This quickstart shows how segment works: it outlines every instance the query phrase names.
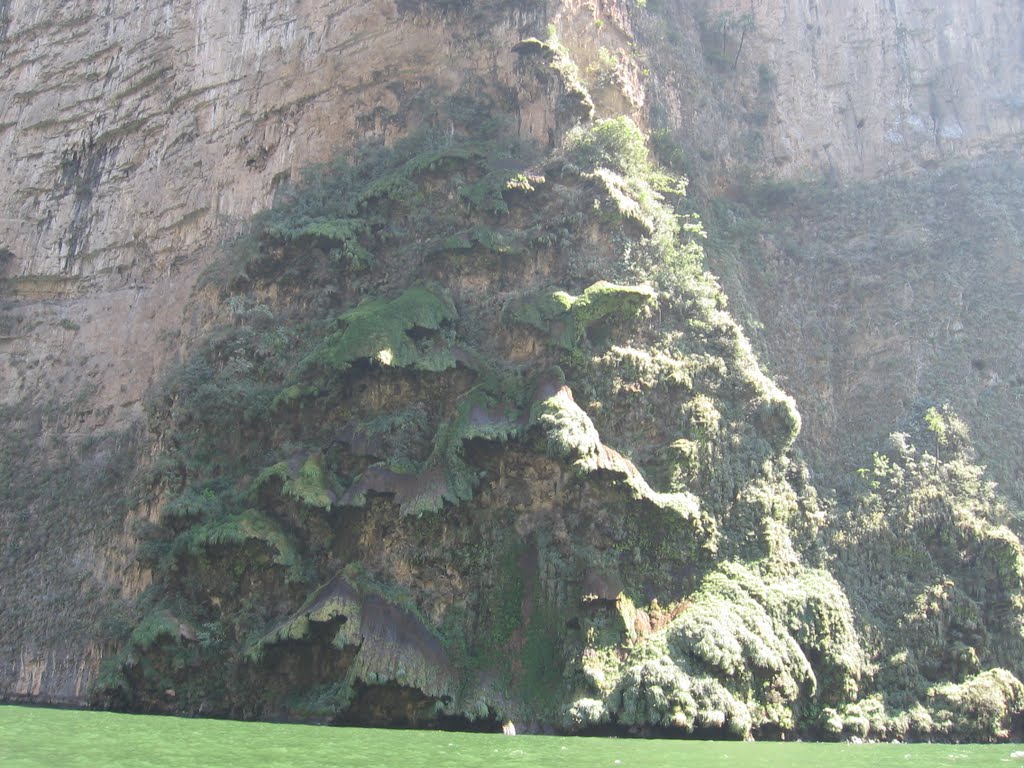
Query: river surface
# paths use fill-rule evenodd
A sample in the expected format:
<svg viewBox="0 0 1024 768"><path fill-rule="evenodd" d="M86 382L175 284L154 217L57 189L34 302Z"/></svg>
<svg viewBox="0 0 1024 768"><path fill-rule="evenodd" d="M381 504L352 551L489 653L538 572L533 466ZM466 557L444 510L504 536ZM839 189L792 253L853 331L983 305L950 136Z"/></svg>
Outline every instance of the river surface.
<svg viewBox="0 0 1024 768"><path fill-rule="evenodd" d="M757 743L496 735L427 731L381 730L192 719L8 706L0 706L0 767L5 768L316 768L332 766L394 766L398 768L477 768L570 766L574 768L659 767L675 768L821 766L828 768L928 767L1024 766L1024 745L873 744Z"/></svg>

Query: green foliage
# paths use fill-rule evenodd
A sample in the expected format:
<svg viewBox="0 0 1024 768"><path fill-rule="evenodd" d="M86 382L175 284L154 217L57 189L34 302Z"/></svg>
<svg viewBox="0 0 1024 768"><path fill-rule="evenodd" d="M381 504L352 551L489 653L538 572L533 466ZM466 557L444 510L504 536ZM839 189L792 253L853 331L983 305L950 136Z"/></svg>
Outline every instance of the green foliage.
<svg viewBox="0 0 1024 768"><path fill-rule="evenodd" d="M965 737L973 741L993 742L1008 739L1014 719L1024 712L1024 685L1011 673L1004 669L990 669L960 683L948 683L931 688L928 693L930 707L932 711L932 734L947 736Z"/></svg>
<svg viewBox="0 0 1024 768"><path fill-rule="evenodd" d="M531 413L531 421L541 426L547 438L549 450L561 458L572 460L580 473L595 469L599 460L602 445L599 433L588 416L575 402L568 388L562 387L556 394L536 404Z"/></svg>
<svg viewBox="0 0 1024 768"><path fill-rule="evenodd" d="M329 510L337 497L334 480L325 468L322 455L317 453L308 456L299 467L297 471L293 471L289 461L280 462L265 469L259 474L254 482L254 487L258 489L274 477L282 483L282 493L312 508Z"/></svg>
<svg viewBox="0 0 1024 768"><path fill-rule="evenodd" d="M339 574L309 594L300 608L256 642L248 651L249 657L257 661L267 646L290 640L302 640L309 637L315 624L328 625L340 618L344 620L337 632L330 640L333 646L340 649L347 645L358 645L361 641L360 626L362 598L358 586L343 575Z"/></svg>
<svg viewBox="0 0 1024 768"><path fill-rule="evenodd" d="M368 239L369 233L368 221L358 218L332 218L325 216L310 216L300 215L294 219L286 221L269 221L263 229L263 237L284 243L299 241L311 241L326 249L333 260L346 259L351 266L360 268L368 266L373 263L373 256L360 242L364 239Z"/></svg>
<svg viewBox="0 0 1024 768"><path fill-rule="evenodd" d="M184 555L201 556L207 548L242 544L249 540L263 541L274 551L273 562L286 568L288 579L302 580L305 576L299 552L284 530L274 521L257 510L250 509L238 514L215 518L190 528L174 541L173 553L179 557Z"/></svg>
<svg viewBox="0 0 1024 768"><path fill-rule="evenodd" d="M656 293L648 285L630 286L617 285L604 281L599 281L586 288L580 296L573 296L563 291L545 292L525 300L512 308L510 315L513 320L536 328L549 334L553 343L566 349L573 349L578 345L586 331L597 324L624 320L636 316L646 307L656 303Z"/></svg>
<svg viewBox="0 0 1024 768"><path fill-rule="evenodd" d="M588 74L598 88L605 88L619 85L618 69L620 64L618 56L606 47L602 46L598 49L596 59L588 68Z"/></svg>
<svg viewBox="0 0 1024 768"><path fill-rule="evenodd" d="M500 540L500 547L496 550L491 573L493 585L483 593L480 607L483 629L472 651L480 657L479 661L483 666L496 668L506 677L510 672L506 663L510 643L523 621L522 606L526 591L519 564L524 548L522 541L515 536Z"/></svg>
<svg viewBox="0 0 1024 768"><path fill-rule="evenodd" d="M924 421L929 431L934 435L936 456L945 455L951 458L958 457L965 460L973 458L973 451L967 425L955 414L947 402L941 408L929 407L924 414Z"/></svg>
<svg viewBox="0 0 1024 768"><path fill-rule="evenodd" d="M980 468L969 462L970 448L963 425L949 410L930 409L925 417L929 438L944 459L915 447L904 434L893 435L889 452L875 455L873 467L861 473L869 487L855 509L833 523L829 545L836 554L836 572L858 610L879 667L875 682L893 713L889 728L939 734L970 733L969 738L997 739L1005 713L980 716L977 729L966 727L967 716L950 703L960 695L992 701L998 687L984 669L1003 667L1011 677L1021 675L1024 652L1024 601L1020 598L1024 577L1024 550L1017 536L1005 525L1010 512ZM962 689L943 680L969 680L974 675L978 682ZM947 710L936 718L936 706Z"/></svg>
<svg viewBox="0 0 1024 768"><path fill-rule="evenodd" d="M457 319L458 314L449 297L435 287L420 285L408 289L395 299L369 299L339 316L338 321L345 328L326 337L304 361L304 368L316 367L345 372L356 360L370 360L381 365L399 367L413 366L424 370L439 371L454 366L454 360L449 353L436 347L423 349L409 333L416 329L437 331L445 323Z"/></svg>
<svg viewBox="0 0 1024 768"><path fill-rule="evenodd" d="M713 521L703 514L699 500L688 492L662 493L652 488L635 465L630 460L604 445L592 421L573 399L571 390L563 386L554 395L535 403L531 412L531 423L538 425L546 435L548 451L554 455L571 462L574 470L580 476L594 475L614 478L630 497L647 503L656 509L666 512L677 521L685 521L688 530L700 544L712 549L716 546L716 528Z"/></svg>
<svg viewBox="0 0 1024 768"><path fill-rule="evenodd" d="M683 212L669 205L665 200L682 201L686 187L685 179L660 172L651 162L642 132L627 116L596 121L590 126L579 126L566 133L562 151L567 161L603 193L604 199L595 200L596 209L604 216L606 211L619 225L616 236L623 244L623 263L630 278L651 281L661 291L676 297L690 289L699 277L703 253L700 243L705 234L698 218L691 211Z"/></svg>
<svg viewBox="0 0 1024 768"><path fill-rule="evenodd" d="M727 564L706 579L700 590L692 599L692 605L671 627L667 636L668 646L678 654L684 654L711 673L723 677L740 690L750 691L757 684L770 686L785 702L794 703L804 688L811 694L816 690L816 679L808 655L847 671L846 686L856 691L856 678L860 669L859 651L851 613L838 587L823 574L813 574L811 579L773 579L762 581L764 577L736 564ZM807 586L829 586L824 595L808 591ZM829 695L843 695L833 688Z"/></svg>
<svg viewBox="0 0 1024 768"><path fill-rule="evenodd" d="M402 515L418 516L439 511L448 503L455 505L471 500L480 478L478 471L467 463L464 453L465 442L473 440L505 442L519 434L521 427L519 413L525 394L516 378L491 375L456 400L454 415L439 426L429 455L423 462L413 461L401 454L389 461L373 465L357 478L343 500L346 504L361 506L365 504L367 490L393 494Z"/></svg>
<svg viewBox="0 0 1024 768"><path fill-rule="evenodd" d="M641 309L655 303L656 298L655 292L647 285L635 286L623 286L601 281L590 286L579 296L571 300L569 311L576 323L585 328L609 317L630 317L639 313Z"/></svg>
<svg viewBox="0 0 1024 768"><path fill-rule="evenodd" d="M611 394L630 393L639 390L651 390L657 387L676 387L685 392L693 388L695 374L701 369L701 362L695 359L677 357L655 350L631 347L612 346L601 355L592 358L591 363L597 375L605 377Z"/></svg>
<svg viewBox="0 0 1024 768"><path fill-rule="evenodd" d="M708 677L692 677L681 670L669 657L661 657L641 662L627 670L609 703L612 713L624 725L654 725L689 732L699 729L723 730L733 737L750 738L753 719L747 706L717 681Z"/></svg>
<svg viewBox="0 0 1024 768"><path fill-rule="evenodd" d="M975 716L986 734L1003 734L1019 693L1006 679L981 672L998 666L1019 674L1023 559L1008 513L969 456L961 423L944 410L928 411L930 456L904 442L875 462L862 504L827 517L835 502L818 501L805 466L790 452L801 425L794 403L762 372L715 279L701 271L703 225L682 198L686 183L656 169L638 126L621 117L570 130L561 150L531 167L509 137L468 138L454 118L430 118L435 128L397 146L309 172L287 202L257 222L249 254L220 310L224 323L196 348L150 409L168 453L152 494L166 498L157 541L155 598L195 623L195 642L165 644L170 620L140 624L136 667L121 663L127 686L159 692L176 685L196 702L255 702L271 711L336 713L374 706L375 686L415 688L434 710L549 720L560 710L568 727L657 727L740 736L807 729L836 736L882 733L957 734ZM572 90L571 66L556 43L533 40L516 48L554 63ZM309 594L298 582L324 585Z"/></svg>
<svg viewBox="0 0 1024 768"><path fill-rule="evenodd" d="M617 683L604 701L608 717L627 725L649 724L691 732L698 729L723 729L738 737L749 737L751 732L768 724L788 730L799 727L801 714L808 701L849 700L856 695L863 662L850 608L835 580L821 570L799 569L792 575L780 575L732 561L721 565L708 575L665 629L636 641L622 664ZM591 704L573 717L601 712Z"/></svg>
<svg viewBox="0 0 1024 768"><path fill-rule="evenodd" d="M788 449L796 439L800 430L801 420L793 398L787 395L775 386L765 386L766 391L755 403L756 410L752 416L753 423L774 449L780 453Z"/></svg>
<svg viewBox="0 0 1024 768"><path fill-rule="evenodd" d="M141 622L135 627L130 636L131 645L140 650L146 650L152 647L161 640L166 638L172 641L179 641L181 634L181 623L167 609L159 609L152 612Z"/></svg>
<svg viewBox="0 0 1024 768"><path fill-rule="evenodd" d="M519 697L534 711L549 717L553 715L561 688L564 663L561 652L561 621L557 606L539 594L537 600L529 617L522 649L519 657L522 664L522 671L516 686Z"/></svg>
<svg viewBox="0 0 1024 768"><path fill-rule="evenodd" d="M644 135L632 120L624 115L619 117L596 120L590 127L578 126L568 132L564 140L564 149L569 160L584 170L591 171L603 168L624 176L646 176L653 172L653 167L649 159Z"/></svg>
<svg viewBox="0 0 1024 768"><path fill-rule="evenodd" d="M185 519L208 519L219 515L223 509L222 500L211 487L200 489L191 486L182 493L169 501L162 508L162 520Z"/></svg>

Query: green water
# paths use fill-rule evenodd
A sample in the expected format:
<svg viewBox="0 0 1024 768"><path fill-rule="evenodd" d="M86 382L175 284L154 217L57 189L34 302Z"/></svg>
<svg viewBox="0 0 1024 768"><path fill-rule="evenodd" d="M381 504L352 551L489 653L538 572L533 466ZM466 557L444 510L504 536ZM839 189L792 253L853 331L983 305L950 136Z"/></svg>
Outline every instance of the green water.
<svg viewBox="0 0 1024 768"><path fill-rule="evenodd" d="M331 766L394 766L402 768L497 768L501 766L571 766L578 768L626 766L693 768L720 766L764 767L807 766L883 768L887 766L1024 766L1022 745L851 745L847 744L711 742L485 735L443 732L377 730L188 719L0 706L0 767L5 768L76 768L317 768Z"/></svg>

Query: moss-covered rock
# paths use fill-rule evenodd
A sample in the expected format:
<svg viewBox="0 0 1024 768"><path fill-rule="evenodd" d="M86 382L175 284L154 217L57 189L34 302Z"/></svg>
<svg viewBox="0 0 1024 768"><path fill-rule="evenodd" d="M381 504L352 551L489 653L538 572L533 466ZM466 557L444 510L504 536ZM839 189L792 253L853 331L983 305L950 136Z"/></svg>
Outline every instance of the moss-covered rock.
<svg viewBox="0 0 1024 768"><path fill-rule="evenodd" d="M684 185L653 168L639 128L623 117L576 127L545 157L502 136L432 135L329 168L260 222L245 272L222 283L226 316L154 400L151 418L167 449L155 486L163 511L154 527L152 612L107 666L110 696L133 706L365 722L436 722L444 716L542 721L573 732L600 729L746 737L786 732L832 737L1005 738L1020 711L1024 558L1012 516L966 453L964 431L942 410L928 416L941 460L901 439L867 471L863 497L851 504L819 496L793 447L801 425L796 405L762 370L715 280L700 269L702 227L680 201ZM554 63L560 54L552 44L525 40L518 52Z"/></svg>
<svg viewBox="0 0 1024 768"><path fill-rule="evenodd" d="M1004 740L1010 736L1024 708L1024 685L1011 673L1004 669L990 669L960 683L948 683L934 687L928 691L928 702L932 715L932 734L987 742Z"/></svg>
<svg viewBox="0 0 1024 768"><path fill-rule="evenodd" d="M635 316L644 308L656 303L656 293L647 285L631 286L617 285L602 280L588 287L577 297L560 290L546 292L527 298L512 308L510 315L512 320L535 328L545 333L551 342L565 349L574 349L580 342L586 332L597 324L617 320L625 320Z"/></svg>
<svg viewBox="0 0 1024 768"><path fill-rule="evenodd" d="M420 285L410 288L393 300L369 299L337 317L343 329L326 337L306 359L305 366L344 372L357 360L368 360L381 365L399 367L412 366L427 371L437 371L454 366L454 359L449 351L439 347L421 347L409 334L415 330L437 331L443 323L457 319L457 313L450 299L436 288Z"/></svg>

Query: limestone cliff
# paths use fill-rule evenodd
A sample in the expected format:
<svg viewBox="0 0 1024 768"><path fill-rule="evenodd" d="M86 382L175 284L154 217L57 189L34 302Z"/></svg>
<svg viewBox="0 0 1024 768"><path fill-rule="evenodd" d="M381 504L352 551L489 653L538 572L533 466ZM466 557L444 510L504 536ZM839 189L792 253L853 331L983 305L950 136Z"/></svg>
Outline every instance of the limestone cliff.
<svg viewBox="0 0 1024 768"><path fill-rule="evenodd" d="M934 214L917 191L895 197L921 225L896 219L868 243L871 276L905 252L918 271L898 278L906 318L861 329L859 282L843 278L881 212L836 185L860 179L871 196L894 174L940 166L938 187L978 188L968 158L1018 145L1023 93L1020 9L994 0L938 10L925 4L675 3L391 2L246 3L146 2L129 11L86 3L0 3L0 174L8 203L0 223L0 347L3 565L0 695L134 708L375 723L489 722L506 716L573 731L611 727L689 733L1006 737L1024 698L1020 681L1022 557L1014 513L975 469L966 426L940 403L955 400L1003 478L1021 469L1004 427L1020 422L1018 357L968 353L974 339L997 337L1014 310L1019 198L978 205L974 221L999 231L965 284L982 293L990 270L1011 276L993 314L940 331L913 313L943 301L924 270L944 257L924 230ZM716 285L701 269L704 207L710 256L761 350L810 415L805 443L819 487L844 493L821 499L793 441L801 425L793 403L761 370ZM991 403L950 376L928 385L951 343L958 367L1005 383ZM910 350L918 381L908 393L902 367L874 365L864 387L856 379L879 350ZM824 199L849 212L842 243L820 255L822 220L834 216ZM877 456L861 487L851 469L870 464L886 433L922 422L929 424ZM862 394L902 399L899 408L865 408ZM695 203L683 197L682 169L696 181ZM668 174L650 165L639 124Z"/></svg>
<svg viewBox="0 0 1024 768"><path fill-rule="evenodd" d="M465 84L470 90L482 83L510 100L522 134L545 142L556 121L546 87L518 88L513 44L544 29L545 8L497 4L478 10L454 6L447 12L414 3L306 4L294 7L274 2L220 4L155 2L128 9L85 3L4 3L2 13L0 180L7 191L0 226L0 263L4 303L0 331L0 402L4 406L8 479L4 515L11 544L38 542L66 506L64 482L50 494L38 486L67 475L82 442L133 430L143 417L143 400L165 368L179 358L194 333L194 316L185 313L197 276L241 221L266 207L300 170L372 137L386 143L438 117L436 102ZM102 504L94 516L117 520L100 536L87 525L74 546L83 552L53 574L52 550L15 554L5 570L31 571L11 610L24 616L41 588L73 603L81 590L112 590L132 596L148 581L133 565L133 535L121 531L123 497L116 511ZM42 627L53 626L61 651L37 627L5 645L6 684L15 694L81 700L96 668L90 641L66 637L57 620L38 614ZM95 457L101 470L109 469L109 449Z"/></svg>
<svg viewBox="0 0 1024 768"><path fill-rule="evenodd" d="M908 172L954 157L971 156L996 148L1019 147L1024 109L1024 61L1021 54L1021 10L1015 3L983 2L934 3L927 0L896 0L870 3L781 0L710 0L704 3L664 2L666 13L685 22L676 25L652 24L644 28L656 53L651 78L668 120L701 159L696 165L725 183L736 183L746 167L755 176L804 179L823 176L845 180Z"/></svg>

